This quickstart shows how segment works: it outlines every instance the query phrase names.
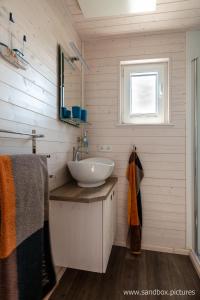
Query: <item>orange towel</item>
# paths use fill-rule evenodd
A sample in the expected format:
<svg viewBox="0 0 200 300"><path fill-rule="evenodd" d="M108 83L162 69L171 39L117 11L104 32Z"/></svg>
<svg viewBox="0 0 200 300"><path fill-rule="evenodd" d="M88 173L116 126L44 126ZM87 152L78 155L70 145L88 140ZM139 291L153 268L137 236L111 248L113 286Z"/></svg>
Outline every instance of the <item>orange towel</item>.
<svg viewBox="0 0 200 300"><path fill-rule="evenodd" d="M129 164L127 172L127 178L129 182L128 193L128 223L130 227L130 244L131 252L135 254L139 254L141 251L141 238L142 216L141 199L140 190L140 184L144 175L142 166L136 152L132 152L132 153L129 159Z"/></svg>
<svg viewBox="0 0 200 300"><path fill-rule="evenodd" d="M16 203L15 190L11 159L7 156L1 156L0 159L0 258L5 258L9 256L16 247Z"/></svg>

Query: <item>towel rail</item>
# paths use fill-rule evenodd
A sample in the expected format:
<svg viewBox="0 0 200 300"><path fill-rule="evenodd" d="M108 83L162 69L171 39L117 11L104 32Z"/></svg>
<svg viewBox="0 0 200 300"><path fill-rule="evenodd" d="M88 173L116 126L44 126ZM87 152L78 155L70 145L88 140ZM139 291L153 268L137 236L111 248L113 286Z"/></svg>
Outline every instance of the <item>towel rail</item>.
<svg viewBox="0 0 200 300"><path fill-rule="evenodd" d="M42 134L36 134L36 130L32 130L32 133L28 133L24 132L15 131L0 129L0 132L3 133L15 134L19 135L28 136L32 138L32 153L35 154L36 154L36 139L38 138L42 138L46 137Z"/></svg>
<svg viewBox="0 0 200 300"><path fill-rule="evenodd" d="M4 133L15 134L19 135L28 136L32 138L32 153L35 154L36 154L36 139L39 138L43 138L46 136L42 134L36 134L36 130L32 130L32 133L27 133L23 132L15 131L0 129L0 133ZM53 175L49 175L49 178L53 178L55 176ZM51 156L49 153L47 156L46 154L47 158L48 158L52 157Z"/></svg>

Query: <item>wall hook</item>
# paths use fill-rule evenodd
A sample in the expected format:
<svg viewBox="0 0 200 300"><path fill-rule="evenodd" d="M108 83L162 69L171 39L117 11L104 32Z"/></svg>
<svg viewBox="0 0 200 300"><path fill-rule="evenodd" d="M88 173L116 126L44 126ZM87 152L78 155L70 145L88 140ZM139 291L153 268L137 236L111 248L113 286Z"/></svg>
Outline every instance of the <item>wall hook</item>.
<svg viewBox="0 0 200 300"><path fill-rule="evenodd" d="M15 21L14 21L12 12L10 12L9 17L9 21L13 23L15 23Z"/></svg>
<svg viewBox="0 0 200 300"><path fill-rule="evenodd" d="M27 41L26 35L23 36L23 40L22 53L24 57L24 52L25 44Z"/></svg>
<svg viewBox="0 0 200 300"><path fill-rule="evenodd" d="M133 145L133 151L136 151L137 149L135 145Z"/></svg>

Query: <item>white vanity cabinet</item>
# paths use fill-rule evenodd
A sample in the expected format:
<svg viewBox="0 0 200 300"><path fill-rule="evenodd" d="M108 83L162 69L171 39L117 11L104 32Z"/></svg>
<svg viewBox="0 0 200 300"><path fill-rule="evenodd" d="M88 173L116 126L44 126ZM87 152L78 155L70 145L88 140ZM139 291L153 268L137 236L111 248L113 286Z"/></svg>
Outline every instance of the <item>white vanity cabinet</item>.
<svg viewBox="0 0 200 300"><path fill-rule="evenodd" d="M114 243L116 228L116 206L117 197L116 181L113 184L109 186L109 192L103 200L100 192L100 198L96 198L95 189L94 192L95 201L92 198L91 192L88 201L88 188L85 194L85 196L88 202L68 201L53 200L53 194L50 203L50 226L52 250L55 265L59 266L85 270L102 273L106 272L108 262L112 247ZM101 190L102 189L98 188L98 195ZM104 186L104 190L102 193L106 191ZM85 200L83 197L81 201Z"/></svg>
<svg viewBox="0 0 200 300"><path fill-rule="evenodd" d="M103 273L107 272L106 271L107 266L110 254L112 249L112 245L114 244L115 235L116 231L116 189L114 188L109 195L105 201L103 201L103 237L102 241L103 247L103 254L102 252L103 260Z"/></svg>

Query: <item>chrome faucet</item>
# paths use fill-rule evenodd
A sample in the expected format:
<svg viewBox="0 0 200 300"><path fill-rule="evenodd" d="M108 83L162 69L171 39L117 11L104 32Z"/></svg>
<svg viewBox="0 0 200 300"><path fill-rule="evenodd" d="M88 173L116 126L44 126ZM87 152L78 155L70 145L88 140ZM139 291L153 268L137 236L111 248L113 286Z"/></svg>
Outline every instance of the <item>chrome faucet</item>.
<svg viewBox="0 0 200 300"><path fill-rule="evenodd" d="M83 150L80 149L83 147L79 146L76 148L77 147L73 147L73 161L79 161L80 159L80 154L84 154L82 153L87 154L88 154L88 150L83 151Z"/></svg>
<svg viewBox="0 0 200 300"><path fill-rule="evenodd" d="M73 147L73 161L79 161L80 159L80 154L84 153L87 154L88 154L88 144L87 131L85 130L82 136L83 137L78 137L77 140L77 148L75 147Z"/></svg>

